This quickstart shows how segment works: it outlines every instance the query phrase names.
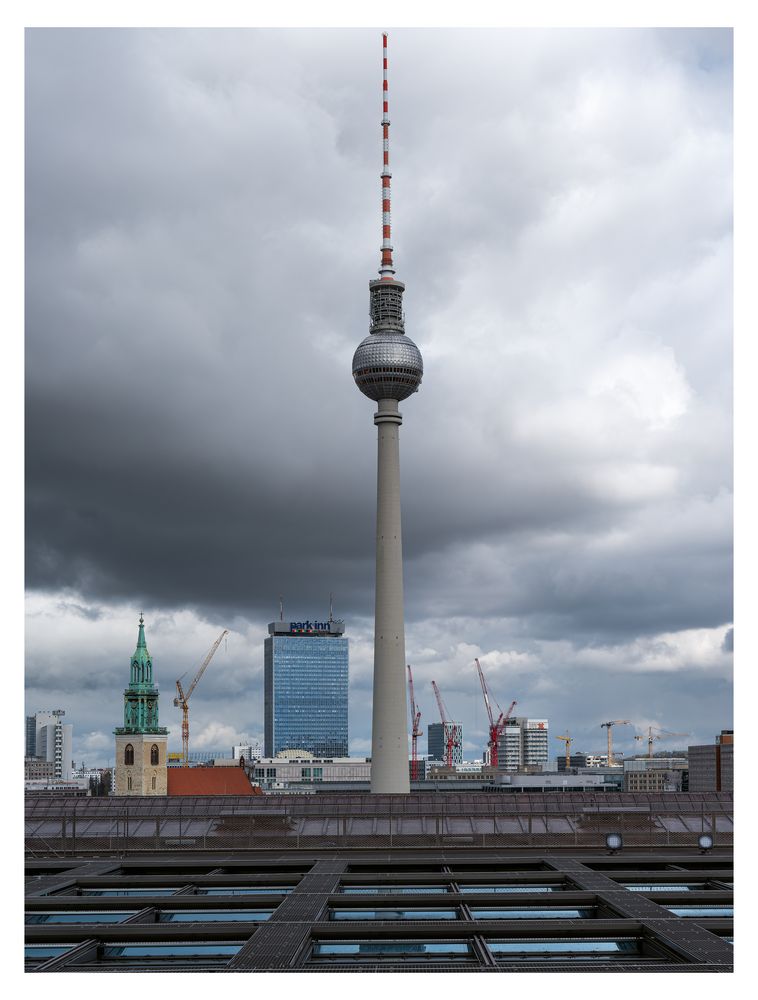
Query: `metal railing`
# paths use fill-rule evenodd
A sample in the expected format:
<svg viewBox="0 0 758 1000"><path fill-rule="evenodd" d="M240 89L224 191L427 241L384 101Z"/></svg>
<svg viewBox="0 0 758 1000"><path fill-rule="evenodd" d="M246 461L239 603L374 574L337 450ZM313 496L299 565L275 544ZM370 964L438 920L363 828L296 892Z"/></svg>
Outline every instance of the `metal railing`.
<svg viewBox="0 0 758 1000"><path fill-rule="evenodd" d="M537 801L530 795L528 803L503 803L501 798L439 795L414 802L391 796L354 796L295 799L291 796L167 798L49 799L40 805L28 797L24 846L31 855L154 852L255 849L342 849L451 847L529 849L604 848L607 833L621 833L626 848L696 847L699 834L710 833L717 846L733 845L732 795L710 796L699 803L690 796L673 796L670 805L657 796L656 801L612 804L605 795L601 802Z"/></svg>

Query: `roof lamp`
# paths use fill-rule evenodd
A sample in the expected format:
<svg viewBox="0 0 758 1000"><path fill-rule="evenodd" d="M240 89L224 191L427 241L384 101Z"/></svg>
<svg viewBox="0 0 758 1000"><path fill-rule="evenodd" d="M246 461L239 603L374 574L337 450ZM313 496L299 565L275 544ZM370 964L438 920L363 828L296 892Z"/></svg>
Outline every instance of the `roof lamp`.
<svg viewBox="0 0 758 1000"><path fill-rule="evenodd" d="M608 833L605 838L606 846L611 853L615 853L621 849L623 845L623 840L621 834L617 833Z"/></svg>

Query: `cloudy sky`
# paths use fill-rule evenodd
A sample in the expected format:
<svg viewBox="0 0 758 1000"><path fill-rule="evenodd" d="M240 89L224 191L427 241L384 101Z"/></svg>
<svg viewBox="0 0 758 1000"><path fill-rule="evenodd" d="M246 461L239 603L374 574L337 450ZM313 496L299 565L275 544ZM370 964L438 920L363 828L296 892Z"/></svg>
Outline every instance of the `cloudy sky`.
<svg viewBox="0 0 758 1000"><path fill-rule="evenodd" d="M223 627L231 630L192 698L192 747L229 749L237 738L263 736L263 638L284 594L285 618L327 615L330 591L351 639L350 744L354 755L370 750L376 432L372 407L349 375L352 352L368 330L368 284L380 265L381 59L379 30L32 30L26 36L26 711L62 707L74 726L76 762L108 764L142 609L172 748L180 743L173 681L197 666ZM727 29L395 30L389 35L394 261L405 286L406 329L424 354L422 390L402 405L401 450L408 662L412 662L423 726L437 719L431 678L464 728L466 758L478 758L486 741L486 719L474 663L479 655L495 699L574 737L575 750L602 750L608 718L635 722L614 732L620 750L639 749L631 737L651 725L690 736L657 747L709 741L732 722L732 49Z"/></svg>

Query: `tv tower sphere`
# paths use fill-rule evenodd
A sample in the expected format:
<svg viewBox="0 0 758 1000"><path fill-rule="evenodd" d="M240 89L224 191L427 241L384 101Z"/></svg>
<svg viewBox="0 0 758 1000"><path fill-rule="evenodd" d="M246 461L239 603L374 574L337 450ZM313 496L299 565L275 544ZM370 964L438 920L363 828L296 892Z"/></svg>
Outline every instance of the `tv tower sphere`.
<svg viewBox="0 0 758 1000"><path fill-rule="evenodd" d="M403 419L397 404L418 390L423 374L423 362L417 346L405 335L402 298L406 286L395 279L391 245L388 94L387 83L387 35L383 33L383 108L382 233L380 277L369 282L371 327L369 334L359 345L353 357L352 373L359 390L379 405L373 419L378 432L376 552L376 571L372 721L371 792L379 794L408 793L410 789L408 749L408 723L405 678L406 669L404 623L400 490L399 431Z"/></svg>
<svg viewBox="0 0 758 1000"><path fill-rule="evenodd" d="M417 391L423 375L423 362L419 349L411 339L400 330L382 330L371 332L360 344L354 354L352 366L353 376L360 391L374 401L389 398L401 401Z"/></svg>

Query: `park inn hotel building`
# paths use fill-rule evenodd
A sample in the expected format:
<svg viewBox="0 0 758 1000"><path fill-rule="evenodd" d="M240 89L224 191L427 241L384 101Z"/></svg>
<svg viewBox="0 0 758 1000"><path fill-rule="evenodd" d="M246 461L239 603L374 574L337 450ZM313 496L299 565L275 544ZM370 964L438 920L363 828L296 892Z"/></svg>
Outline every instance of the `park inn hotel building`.
<svg viewBox="0 0 758 1000"><path fill-rule="evenodd" d="M348 756L348 640L344 635L344 622L331 620L326 621L270 622L264 645L264 757L270 758L285 750L305 750L320 758L328 759Z"/></svg>

